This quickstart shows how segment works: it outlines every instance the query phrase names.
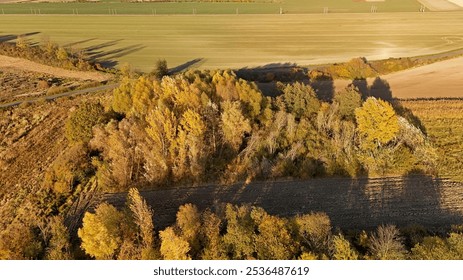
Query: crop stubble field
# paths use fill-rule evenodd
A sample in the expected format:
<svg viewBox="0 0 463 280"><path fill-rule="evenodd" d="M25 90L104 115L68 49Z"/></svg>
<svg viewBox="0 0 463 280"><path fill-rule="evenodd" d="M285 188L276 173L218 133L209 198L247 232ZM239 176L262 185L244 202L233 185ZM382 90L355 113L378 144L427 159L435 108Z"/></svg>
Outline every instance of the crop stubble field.
<svg viewBox="0 0 463 280"><path fill-rule="evenodd" d="M446 13L325 14L286 15L184 15L132 16L112 15L101 16L25 15L0 15L0 41L8 36L29 33L36 33L26 38L32 42L40 42L42 37L47 37L56 42L79 49L92 47L95 57L113 62L113 64L130 63L136 68L145 71L151 70L156 60L160 58L167 59L170 68L194 61L200 61L194 66L201 68L235 68L260 66L268 64L289 62L304 65L338 62L361 56L371 59L423 55L446 51L463 47L463 12Z"/></svg>

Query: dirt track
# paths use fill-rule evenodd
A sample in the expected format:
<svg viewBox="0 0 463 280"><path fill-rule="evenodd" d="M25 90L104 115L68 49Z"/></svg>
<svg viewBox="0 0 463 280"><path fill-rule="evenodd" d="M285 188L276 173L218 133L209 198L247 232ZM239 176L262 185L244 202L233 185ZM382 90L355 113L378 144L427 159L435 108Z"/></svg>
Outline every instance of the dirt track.
<svg viewBox="0 0 463 280"><path fill-rule="evenodd" d="M51 75L56 77L69 78L84 80L93 80L101 82L106 81L110 78L110 75L95 72L75 71L67 70L60 68L45 65L34 62L24 59L11 57L0 55L0 69L8 67L28 71L43 73Z"/></svg>
<svg viewBox="0 0 463 280"><path fill-rule="evenodd" d="M432 98L455 97L463 97L463 57L447 60L416 68L381 76L381 79L386 80L389 84L393 97L405 99L408 98ZM339 90L351 83L351 81L345 80L336 80L334 83L336 88ZM367 81L371 85L374 79L372 78Z"/></svg>
<svg viewBox="0 0 463 280"><path fill-rule="evenodd" d="M401 226L417 223L429 227L446 227L452 224L463 223L463 183L458 183L422 176L412 176L401 178L361 179L353 180L345 178L334 179L330 178L301 181L254 183L247 186L237 185L222 187L209 185L198 187L165 189L142 192L154 211L155 226L159 229L173 223L179 206L188 203L192 203L202 209L223 203L241 204L246 203L263 207L270 213L282 216L289 216L317 211L326 212L331 218L333 225L346 229L369 229L381 224L392 223ZM125 194L105 195L105 200L121 208L125 202Z"/></svg>

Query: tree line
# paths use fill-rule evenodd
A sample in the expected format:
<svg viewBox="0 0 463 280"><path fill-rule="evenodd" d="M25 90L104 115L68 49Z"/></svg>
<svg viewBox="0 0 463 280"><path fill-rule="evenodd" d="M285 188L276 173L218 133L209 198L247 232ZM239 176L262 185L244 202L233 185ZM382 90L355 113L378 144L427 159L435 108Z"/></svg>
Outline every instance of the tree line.
<svg viewBox="0 0 463 280"><path fill-rule="evenodd" d="M155 259L178 260L200 259L209 260L245 259L278 260L294 259L307 260L325 259L344 260L370 259L385 260L420 259L463 259L463 231L461 226L454 226L449 233L440 236L430 235L421 226L413 226L405 228L401 231L393 225L380 225L373 231L343 232L332 227L329 217L324 213L312 213L285 218L268 214L264 209L247 205L238 206L229 204L218 205L214 211L209 209L200 212L195 205L187 204L180 207L176 215L175 224L155 233L152 217L153 212L136 189L131 189L128 193L126 208L119 210L106 203L100 204L93 213L87 212L83 219L83 224L78 233L81 240L81 247L90 257L98 259Z"/></svg>

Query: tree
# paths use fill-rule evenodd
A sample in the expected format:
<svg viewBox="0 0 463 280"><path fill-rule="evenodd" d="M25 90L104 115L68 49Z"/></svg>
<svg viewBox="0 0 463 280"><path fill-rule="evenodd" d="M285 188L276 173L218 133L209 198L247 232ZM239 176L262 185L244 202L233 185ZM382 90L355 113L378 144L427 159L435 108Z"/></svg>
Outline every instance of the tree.
<svg viewBox="0 0 463 280"><path fill-rule="evenodd" d="M160 250L161 254L165 260L188 260L192 258L188 254L190 249L188 242L183 238L177 235L172 227L169 227L164 230L159 232L160 237L161 241L161 245Z"/></svg>
<svg viewBox="0 0 463 280"><path fill-rule="evenodd" d="M140 251L140 259L152 259L154 255L153 249L154 245L154 233L153 216L153 212L141 195L137 189L131 188L128 193L127 199L129 208L131 212L132 217L138 229L137 231L140 240L139 241L141 246Z"/></svg>
<svg viewBox="0 0 463 280"><path fill-rule="evenodd" d="M352 247L349 241L345 239L343 235L340 234L333 237L333 243L334 251L333 258L337 260L357 260L358 258L358 253Z"/></svg>
<svg viewBox="0 0 463 280"><path fill-rule="evenodd" d="M399 260L404 259L405 255L405 249L401 239L399 230L393 225L388 225L386 226L382 225L378 227L376 232L371 236L370 241L369 250L371 255L373 259L384 260Z"/></svg>
<svg viewBox="0 0 463 280"><path fill-rule="evenodd" d="M296 226L297 233L301 241L301 245L305 248L302 250L316 253L322 255L327 255L328 251L330 247L331 237L331 223L329 217L324 213L313 213L295 217L294 221Z"/></svg>
<svg viewBox="0 0 463 280"><path fill-rule="evenodd" d="M56 58L61 61L64 61L68 59L69 55L67 51L63 47L59 47L56 51Z"/></svg>
<svg viewBox="0 0 463 280"><path fill-rule="evenodd" d="M268 214L261 208L253 208L250 214L256 225L258 234L255 237L255 244L257 256L258 259L269 260L271 259L276 260L286 260L290 259L294 256L296 249L295 243L288 229L286 221L280 218Z"/></svg>
<svg viewBox="0 0 463 280"><path fill-rule="evenodd" d="M152 75L157 79L162 79L162 77L166 76L170 73L169 72L166 59L160 59L156 62L154 70L152 71Z"/></svg>
<svg viewBox="0 0 463 280"><path fill-rule="evenodd" d="M225 142L229 144L234 151L238 151L238 150L242 143L244 135L251 132L251 128L250 121L243 116L240 106L240 102L231 102L227 101L222 103L221 125L224 138Z"/></svg>
<svg viewBox="0 0 463 280"><path fill-rule="evenodd" d="M83 103L72 113L66 122L66 136L70 142L80 142L87 143L92 137L92 128L97 124L104 122L105 120L104 107L99 103Z"/></svg>
<svg viewBox="0 0 463 280"><path fill-rule="evenodd" d="M63 218L59 216L55 216L50 219L48 227L49 227L51 238L50 238L46 254L46 259L53 260L68 260L72 259L70 251L71 244L70 243L68 230L64 224Z"/></svg>
<svg viewBox="0 0 463 280"><path fill-rule="evenodd" d="M357 123L357 129L362 139L362 146L366 149L372 149L386 145L389 142L394 139L399 131L399 126L398 119L393 108L388 102L377 99L373 97L369 97L360 108L355 109L355 115Z"/></svg>
<svg viewBox="0 0 463 280"><path fill-rule="evenodd" d="M253 243L254 237L254 223L250 215L250 208L246 206L234 206L230 204L226 204L225 215L227 223L227 229L223 239L233 259L253 259L255 250Z"/></svg>
<svg viewBox="0 0 463 280"><path fill-rule="evenodd" d="M182 238L188 242L190 246L191 250L191 254L193 257L197 255L200 249L199 237L199 233L201 228L201 217L199 212L196 206L192 204L187 204L180 206L176 216L176 224L181 231Z"/></svg>
<svg viewBox="0 0 463 280"><path fill-rule="evenodd" d="M106 203L102 203L97 208L94 214L87 212L84 215L82 227L78 231L78 235L82 242L81 246L87 254L97 259L111 259L115 257L119 248L121 245L123 240L123 236L121 228L121 222L123 218L123 214L120 212L113 206Z"/></svg>
<svg viewBox="0 0 463 280"><path fill-rule="evenodd" d="M118 88L114 89L113 94L112 102L111 106L114 111L121 114L128 115L133 105L132 102L131 90L132 86L132 82L129 78L125 77L124 77L121 82Z"/></svg>
<svg viewBox="0 0 463 280"><path fill-rule="evenodd" d="M201 214L201 220L200 237L203 250L200 257L204 260L227 260L227 255L226 248L220 233L222 221L217 215L213 213L209 210L207 210Z"/></svg>
<svg viewBox="0 0 463 280"><path fill-rule="evenodd" d="M292 84L288 84L283 90L283 98L286 108L287 112L291 113L298 119L305 117L310 118L317 113L320 107L320 101L318 100L314 91L309 85L305 85L301 83L296 83Z"/></svg>
<svg viewBox="0 0 463 280"><path fill-rule="evenodd" d="M335 93L333 100L333 102L338 104L339 114L342 119L351 120L355 120L355 110L362 105L362 99L361 95L356 88L352 87L348 87L343 91Z"/></svg>
<svg viewBox="0 0 463 280"><path fill-rule="evenodd" d="M459 233L451 233L449 237L445 239L438 237L425 237L423 242L416 244L411 250L413 259L422 260L459 260L463 259L463 234Z"/></svg>

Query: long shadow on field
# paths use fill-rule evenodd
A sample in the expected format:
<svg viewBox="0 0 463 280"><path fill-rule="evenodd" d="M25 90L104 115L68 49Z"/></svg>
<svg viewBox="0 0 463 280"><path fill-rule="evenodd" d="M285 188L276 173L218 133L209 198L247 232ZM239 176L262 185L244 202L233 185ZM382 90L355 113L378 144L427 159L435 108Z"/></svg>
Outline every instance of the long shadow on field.
<svg viewBox="0 0 463 280"><path fill-rule="evenodd" d="M83 49L84 54L87 56L90 61L98 63L107 68L111 68L117 66L118 62L117 59L127 55L139 51L145 47L139 44L132 45L120 48L114 48L122 39L119 40L115 40L91 46ZM73 43L73 45L86 42L93 40L94 39L89 39L79 42ZM104 50L108 48L112 48L109 50Z"/></svg>
<svg viewBox="0 0 463 280"><path fill-rule="evenodd" d="M411 175L403 177L376 178L372 179L364 178L355 179L345 178L324 178L301 181L255 182L248 185L238 184L227 186L209 185L205 186L164 189L145 191L141 193L153 209L155 226L157 230L161 229L174 223L179 206L188 203L196 204L199 209L214 208L225 203L239 204L246 204L262 207L270 214L286 217L314 212L324 212L328 214L334 226L344 229L373 229L382 224L394 224L400 227L415 224L420 224L428 228L445 228L453 224L463 224L463 184L451 182L422 175ZM119 207L123 207L125 202L125 194L106 195L105 200Z"/></svg>
<svg viewBox="0 0 463 280"><path fill-rule="evenodd" d="M169 68L169 73L172 74L176 74L178 73L186 70L193 67L193 66L197 67L198 66L203 62L204 62L204 58L197 58L192 60L177 66L170 69Z"/></svg>
<svg viewBox="0 0 463 280"><path fill-rule="evenodd" d="M376 77L371 86L370 87L370 96L378 98L386 101L390 101L393 99L392 94L389 83L385 80L380 78L381 77Z"/></svg>
<svg viewBox="0 0 463 280"><path fill-rule="evenodd" d="M64 45L64 47L71 47L82 44L87 43L98 39L96 38L89 38L91 39L87 39L71 43Z"/></svg>
<svg viewBox="0 0 463 280"><path fill-rule="evenodd" d="M323 79L319 79L311 81L310 85L315 91L319 99L327 102L331 101L334 95L335 90L334 87L334 83L332 77L323 77Z"/></svg>
<svg viewBox="0 0 463 280"><path fill-rule="evenodd" d="M368 83L366 79L362 78L363 79L356 79L352 81L352 85L357 88L363 99L369 98L370 94Z"/></svg>
<svg viewBox="0 0 463 280"><path fill-rule="evenodd" d="M24 38L39 34L41 33L39 32L28 32L30 33L18 34L16 35L12 34L4 35L0 36L0 43L6 42L10 41L15 40L19 37L23 37Z"/></svg>

